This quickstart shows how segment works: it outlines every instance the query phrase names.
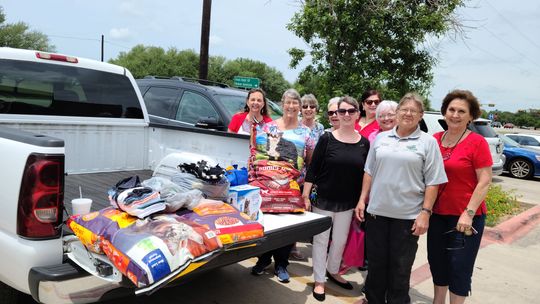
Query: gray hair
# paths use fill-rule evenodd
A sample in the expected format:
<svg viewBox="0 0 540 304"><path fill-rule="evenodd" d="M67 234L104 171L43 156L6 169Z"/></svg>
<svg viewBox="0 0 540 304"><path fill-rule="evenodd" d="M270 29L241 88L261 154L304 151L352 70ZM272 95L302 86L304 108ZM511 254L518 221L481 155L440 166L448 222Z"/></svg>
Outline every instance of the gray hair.
<svg viewBox="0 0 540 304"><path fill-rule="evenodd" d="M287 97L296 100L300 103L301 103L301 99L300 95L296 89L290 88L285 91L282 96L281 101L284 102Z"/></svg>
<svg viewBox="0 0 540 304"><path fill-rule="evenodd" d="M301 105L307 104L308 105L315 105L317 109L319 109L319 105L317 100L315 96L312 94L307 94L301 97Z"/></svg>
<svg viewBox="0 0 540 304"><path fill-rule="evenodd" d="M425 112L424 111L424 106L422 97L418 94L414 92L408 92L410 93L406 93L401 99L398 105L398 109L402 107L403 105L404 104L410 101L413 101L420 110L421 113Z"/></svg>
<svg viewBox="0 0 540 304"><path fill-rule="evenodd" d="M395 113L399 104L394 101L386 100L384 100L377 106L376 111L376 119L378 120L381 113L386 111L392 111Z"/></svg>
<svg viewBox="0 0 540 304"><path fill-rule="evenodd" d="M332 98L328 101L328 103L327 108L329 109L331 105L335 104L337 105L341 98L342 97L337 96Z"/></svg>

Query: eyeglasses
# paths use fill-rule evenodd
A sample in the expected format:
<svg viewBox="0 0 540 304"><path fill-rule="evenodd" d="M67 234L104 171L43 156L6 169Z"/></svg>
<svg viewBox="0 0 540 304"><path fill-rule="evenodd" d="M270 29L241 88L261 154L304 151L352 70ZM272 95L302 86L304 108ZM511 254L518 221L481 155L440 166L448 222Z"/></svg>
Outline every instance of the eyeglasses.
<svg viewBox="0 0 540 304"><path fill-rule="evenodd" d="M349 108L351 109L338 109L337 111L339 115L345 115L347 112L350 116L351 115L355 114L358 110L354 108Z"/></svg>
<svg viewBox="0 0 540 304"><path fill-rule="evenodd" d="M330 117L336 115L337 115L337 111L330 111L332 110L328 111L327 112L328 117Z"/></svg>
<svg viewBox="0 0 540 304"><path fill-rule="evenodd" d="M386 113L388 114L380 115L379 118L384 119L391 119L395 117L397 115L394 113Z"/></svg>
<svg viewBox="0 0 540 304"><path fill-rule="evenodd" d="M444 233L442 234L446 236L447 236L446 250L460 250L465 248L466 237L478 234L477 230L473 227L471 225L470 230L466 230L465 232L461 232L457 230L454 228Z"/></svg>
<svg viewBox="0 0 540 304"><path fill-rule="evenodd" d="M374 102L376 104L374 105L379 105L381 101L380 99L376 99L372 100L365 100L364 103L371 106Z"/></svg>
<svg viewBox="0 0 540 304"><path fill-rule="evenodd" d="M309 105L305 104L307 105L302 105L302 109L308 109L308 107L311 109L317 109L317 106L313 105Z"/></svg>
<svg viewBox="0 0 540 304"><path fill-rule="evenodd" d="M408 114L408 113L413 116L417 115L419 112L418 110L412 109L399 109L399 112L402 114Z"/></svg>

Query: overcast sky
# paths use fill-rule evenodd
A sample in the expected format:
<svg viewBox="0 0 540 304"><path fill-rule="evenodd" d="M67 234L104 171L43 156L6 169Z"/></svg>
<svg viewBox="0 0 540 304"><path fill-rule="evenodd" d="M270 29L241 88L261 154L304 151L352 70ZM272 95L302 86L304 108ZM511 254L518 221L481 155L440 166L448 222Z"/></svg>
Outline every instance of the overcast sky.
<svg viewBox="0 0 540 304"><path fill-rule="evenodd" d="M466 38L451 39L447 38L437 41L429 41L430 48L440 61L434 70L434 84L429 97L434 108L439 108L441 100L448 91L457 88L469 89L479 98L487 110L495 109L515 112L519 109L540 108L540 1L532 0L509 1L505 0L475 0L467 2L467 7L459 10L459 16L467 27ZM127 52L137 44L159 46L164 48L193 49L198 52L200 45L200 27L202 11L202 0L165 1L105 1L57 0L44 2L25 0L3 0L0 4L4 9L8 22L24 21L34 29L45 33L61 53L100 60L100 37L105 34L105 60L117 57L120 52ZM213 0L210 39L210 55L220 55L230 59L243 57L261 61L281 71L287 80L294 82L300 70L290 69L287 50L293 47L307 48L304 43L284 27L299 8L296 0ZM487 104L495 104L495 108L488 108ZM356 96L360 92L351 92Z"/></svg>

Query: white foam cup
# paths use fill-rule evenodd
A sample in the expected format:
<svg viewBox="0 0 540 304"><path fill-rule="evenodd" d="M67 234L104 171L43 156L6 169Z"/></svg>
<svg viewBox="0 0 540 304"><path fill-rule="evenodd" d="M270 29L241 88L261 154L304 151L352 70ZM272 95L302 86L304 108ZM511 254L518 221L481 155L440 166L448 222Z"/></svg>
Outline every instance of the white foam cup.
<svg viewBox="0 0 540 304"><path fill-rule="evenodd" d="M73 215L80 214L85 214L90 213L92 203L92 199L86 198L76 198L71 201L73 213Z"/></svg>

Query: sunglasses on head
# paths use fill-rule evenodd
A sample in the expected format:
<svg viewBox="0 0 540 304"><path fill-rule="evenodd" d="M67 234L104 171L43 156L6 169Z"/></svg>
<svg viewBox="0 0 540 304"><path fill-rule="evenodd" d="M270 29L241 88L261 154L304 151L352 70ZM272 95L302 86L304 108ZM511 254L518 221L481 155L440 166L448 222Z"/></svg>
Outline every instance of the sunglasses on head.
<svg viewBox="0 0 540 304"><path fill-rule="evenodd" d="M339 115L345 115L345 113L349 113L347 114L351 115L355 114L358 110L354 108L349 108L351 109L338 109L337 111Z"/></svg>
<svg viewBox="0 0 540 304"><path fill-rule="evenodd" d="M302 109L308 109L308 107L311 109L315 109L318 107L314 105L302 105Z"/></svg>
<svg viewBox="0 0 540 304"><path fill-rule="evenodd" d="M375 103L375 105L379 105L381 101L382 100L377 99L375 100L365 100L364 103L368 105L373 105L371 104Z"/></svg>

